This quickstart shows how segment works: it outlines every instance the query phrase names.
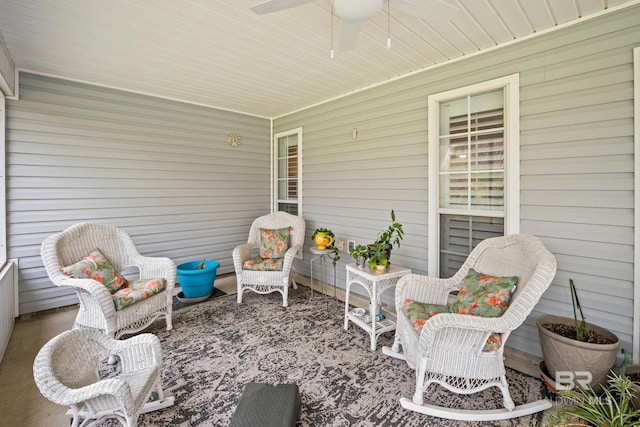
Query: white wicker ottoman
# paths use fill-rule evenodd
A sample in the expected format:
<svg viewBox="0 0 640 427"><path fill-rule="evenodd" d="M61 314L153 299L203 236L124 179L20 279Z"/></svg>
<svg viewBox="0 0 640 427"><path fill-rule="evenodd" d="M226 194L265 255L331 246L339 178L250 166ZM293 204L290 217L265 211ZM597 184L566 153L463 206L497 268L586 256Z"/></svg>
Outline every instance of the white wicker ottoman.
<svg viewBox="0 0 640 427"><path fill-rule="evenodd" d="M280 384L275 386L261 383L249 383L245 387L237 407L231 420L230 427L291 427L295 426L300 412L301 402L298 386L294 384Z"/></svg>

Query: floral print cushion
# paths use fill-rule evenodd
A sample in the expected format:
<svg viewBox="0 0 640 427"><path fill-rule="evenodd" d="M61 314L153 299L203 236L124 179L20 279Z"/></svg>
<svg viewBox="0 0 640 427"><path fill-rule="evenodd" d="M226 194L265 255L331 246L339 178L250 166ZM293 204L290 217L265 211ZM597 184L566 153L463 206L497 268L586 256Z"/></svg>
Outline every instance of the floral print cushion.
<svg viewBox="0 0 640 427"><path fill-rule="evenodd" d="M99 248L97 248L84 257L81 261L69 266L60 268L60 272L72 278L87 279L92 279L105 285L111 294L115 293L127 283L127 280L117 271L115 267Z"/></svg>
<svg viewBox="0 0 640 427"><path fill-rule="evenodd" d="M283 258L290 245L290 237L292 229L290 226L285 228L277 229L266 229L260 228L260 238L261 242L260 251L260 257L264 259L270 259Z"/></svg>
<svg viewBox="0 0 640 427"><path fill-rule="evenodd" d="M243 265L243 270L264 271L282 271L284 262L284 258L264 259L260 257L256 257L256 258L245 261Z"/></svg>
<svg viewBox="0 0 640 427"><path fill-rule="evenodd" d="M125 287L123 287L113 294L112 297L116 310L119 311L127 307L161 292L166 286L166 281L163 277L162 279L142 279L131 282Z"/></svg>
<svg viewBox="0 0 640 427"><path fill-rule="evenodd" d="M422 328L427 320L437 314L449 312L450 307L446 305L433 304L418 302L410 299L406 299L403 305L403 309L412 325L418 334L420 334ZM502 339L501 334L494 332L488 338L483 347L483 352L490 352L498 350L502 344Z"/></svg>
<svg viewBox="0 0 640 427"><path fill-rule="evenodd" d="M462 285L455 300L450 307L450 312L454 313L474 315L484 317L499 317L503 315L508 306L512 293L515 289L518 279L516 276L506 277L499 277L487 275L476 271L470 268L468 273L464 280Z"/></svg>
<svg viewBox="0 0 640 427"><path fill-rule="evenodd" d="M498 350L502 345L502 337L501 333L493 332L488 338L483 347L483 352L490 352Z"/></svg>
<svg viewBox="0 0 640 427"><path fill-rule="evenodd" d="M446 305L442 305L418 302L407 298L402 306L415 330L419 333L427 320L436 314L448 312L450 308Z"/></svg>

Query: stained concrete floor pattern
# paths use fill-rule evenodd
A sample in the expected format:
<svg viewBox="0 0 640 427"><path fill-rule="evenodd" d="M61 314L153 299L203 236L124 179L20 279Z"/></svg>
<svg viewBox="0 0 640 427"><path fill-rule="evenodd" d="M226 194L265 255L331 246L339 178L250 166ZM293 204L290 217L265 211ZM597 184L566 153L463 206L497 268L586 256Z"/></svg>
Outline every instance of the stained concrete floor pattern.
<svg viewBox="0 0 640 427"><path fill-rule="evenodd" d="M0 426L17 427L69 426L69 419L65 415L67 408L53 403L42 396L37 388L33 379L33 362L37 353L44 344L52 338L62 332L71 328L77 312L77 305L51 310L17 319L11 337L0 366ZM235 277L229 276L216 281L216 287L228 293L235 293Z"/></svg>
<svg viewBox="0 0 640 427"><path fill-rule="evenodd" d="M65 414L67 408L54 404L42 396L38 390L33 380L33 361L40 348L50 339L60 333L72 327L77 311L77 305L48 311L17 319L14 329L0 366L0 426L40 427L45 426L69 426L69 420ZM235 293L235 277L230 275L216 280L216 287L228 293ZM531 361L524 361L529 367L517 366L511 366L526 373L531 368ZM366 307L366 301L360 301L356 298L354 302L359 306ZM322 286L315 290L333 295ZM298 282L308 286L304 279ZM179 287L174 293L179 293Z"/></svg>

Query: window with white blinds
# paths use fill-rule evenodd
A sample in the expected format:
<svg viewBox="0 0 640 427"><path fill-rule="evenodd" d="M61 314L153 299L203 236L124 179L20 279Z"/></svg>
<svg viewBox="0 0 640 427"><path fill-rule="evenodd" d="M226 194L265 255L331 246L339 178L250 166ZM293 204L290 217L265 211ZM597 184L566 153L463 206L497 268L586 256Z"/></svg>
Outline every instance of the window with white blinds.
<svg viewBox="0 0 640 427"><path fill-rule="evenodd" d="M442 115L446 121L442 127L445 134L441 136L440 149L440 208L482 210L502 210L504 203L504 117L502 105L487 110L469 111L463 114L447 115L452 104L441 105ZM496 104L502 104L502 91L497 91L491 94ZM470 109L472 97L462 100Z"/></svg>
<svg viewBox="0 0 640 427"><path fill-rule="evenodd" d="M517 229L516 219L519 201L517 196L510 200L513 190L508 193L508 185L517 188L517 171L518 120L517 95L517 76L434 95L429 97L430 169L430 210L429 214L430 248L437 247L438 251L429 251L429 273L448 278L456 272L474 247L484 239L513 232Z"/></svg>
<svg viewBox="0 0 640 427"><path fill-rule="evenodd" d="M302 175L301 170L301 158L302 128L298 128L293 130L276 134L274 137L275 146L274 153L275 157L274 161L275 167L275 186L274 202L275 210L288 212L294 215L302 215L301 204Z"/></svg>

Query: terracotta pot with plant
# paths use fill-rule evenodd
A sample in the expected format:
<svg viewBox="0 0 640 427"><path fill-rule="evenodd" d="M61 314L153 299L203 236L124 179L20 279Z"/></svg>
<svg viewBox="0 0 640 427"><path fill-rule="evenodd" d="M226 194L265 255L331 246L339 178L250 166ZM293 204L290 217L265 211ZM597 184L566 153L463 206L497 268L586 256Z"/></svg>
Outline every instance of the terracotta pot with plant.
<svg viewBox="0 0 640 427"><path fill-rule="evenodd" d="M537 324L545 367L551 378L558 380L558 376L569 375L575 380L575 385L578 385L590 375L591 379L590 386L597 392L606 384L609 373L615 362L617 353L620 343L618 337L609 330L586 322L577 294L574 282L570 278L570 289L574 314L574 318L549 315L543 316L537 319Z"/></svg>
<svg viewBox="0 0 640 427"><path fill-rule="evenodd" d="M369 260L369 265L371 269L378 272L382 272L386 271L386 268L389 263L388 245L384 243L375 243L369 246L368 252Z"/></svg>

